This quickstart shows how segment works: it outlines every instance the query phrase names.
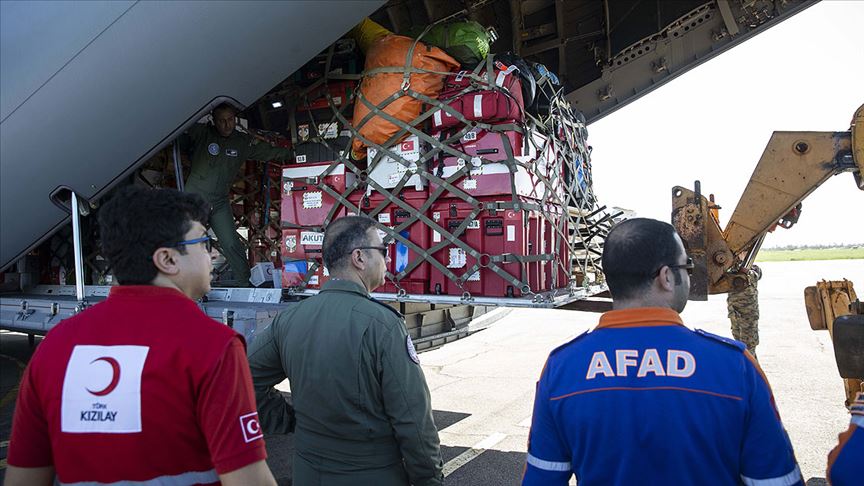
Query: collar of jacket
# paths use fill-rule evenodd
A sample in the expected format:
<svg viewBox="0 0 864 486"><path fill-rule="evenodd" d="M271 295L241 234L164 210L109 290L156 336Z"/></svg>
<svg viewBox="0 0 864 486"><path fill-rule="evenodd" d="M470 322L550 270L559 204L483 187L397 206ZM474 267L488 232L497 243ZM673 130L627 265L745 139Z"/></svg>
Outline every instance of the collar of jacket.
<svg viewBox="0 0 864 486"><path fill-rule="evenodd" d="M674 325L684 326L680 316L677 312L670 308L652 307L642 307L608 311L601 316L597 329L608 328L637 327L665 326Z"/></svg>
<svg viewBox="0 0 864 486"><path fill-rule="evenodd" d="M349 280L332 279L331 279L324 283L321 290L322 292L331 291L344 291L357 293L365 297L370 297L369 293L364 286Z"/></svg>
<svg viewBox="0 0 864 486"><path fill-rule="evenodd" d="M172 297L179 297L190 300L188 296L176 289L168 287L163 287L151 285L118 285L110 288L109 295L110 298L149 298Z"/></svg>

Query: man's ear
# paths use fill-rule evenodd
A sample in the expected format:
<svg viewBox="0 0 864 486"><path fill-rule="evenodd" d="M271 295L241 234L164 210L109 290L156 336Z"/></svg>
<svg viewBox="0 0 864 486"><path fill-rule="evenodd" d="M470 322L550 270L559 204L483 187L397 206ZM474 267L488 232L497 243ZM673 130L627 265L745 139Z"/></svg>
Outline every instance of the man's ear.
<svg viewBox="0 0 864 486"><path fill-rule="evenodd" d="M361 250L353 250L350 255L351 259L351 263L353 267L359 270L363 270L365 267L365 259Z"/></svg>
<svg viewBox="0 0 864 486"><path fill-rule="evenodd" d="M175 258L176 250L162 247L157 249L152 256L152 261L158 272L170 275L175 275L179 273L179 268Z"/></svg>
<svg viewBox="0 0 864 486"><path fill-rule="evenodd" d="M673 291L675 288L675 277L673 274L674 270L668 267L663 267L663 268L657 278L662 289L666 291Z"/></svg>

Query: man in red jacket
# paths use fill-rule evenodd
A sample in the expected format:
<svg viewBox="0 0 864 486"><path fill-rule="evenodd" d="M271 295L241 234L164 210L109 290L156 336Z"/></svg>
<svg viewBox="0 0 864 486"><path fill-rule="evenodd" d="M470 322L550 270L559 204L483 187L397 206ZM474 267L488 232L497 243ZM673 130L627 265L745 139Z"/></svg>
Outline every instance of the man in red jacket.
<svg viewBox="0 0 864 486"><path fill-rule="evenodd" d="M8 454L7 485L49 485L56 479L59 483L211 484L238 485L276 485L265 461L266 455L242 336L206 316L194 302L210 290L211 248L205 227L209 209L200 196L169 190L148 190L131 186L118 192L100 211L102 248L120 285L111 289L108 299L53 327L39 346L26 369L19 392Z"/></svg>

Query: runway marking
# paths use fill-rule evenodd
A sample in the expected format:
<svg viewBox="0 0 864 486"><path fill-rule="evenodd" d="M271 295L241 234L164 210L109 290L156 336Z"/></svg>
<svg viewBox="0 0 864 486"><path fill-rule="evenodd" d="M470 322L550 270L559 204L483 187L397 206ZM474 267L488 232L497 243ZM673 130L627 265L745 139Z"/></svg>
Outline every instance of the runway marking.
<svg viewBox="0 0 864 486"><path fill-rule="evenodd" d="M474 445L473 447L447 462L443 468L444 477L447 477L458 469L477 457L490 448L495 446L508 436L504 433L494 433Z"/></svg>

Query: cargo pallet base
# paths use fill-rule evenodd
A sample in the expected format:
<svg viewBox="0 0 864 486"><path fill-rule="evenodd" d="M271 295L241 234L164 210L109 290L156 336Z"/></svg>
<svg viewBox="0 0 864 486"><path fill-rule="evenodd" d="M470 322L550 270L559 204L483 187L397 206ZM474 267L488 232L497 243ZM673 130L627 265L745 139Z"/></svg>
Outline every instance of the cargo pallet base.
<svg viewBox="0 0 864 486"><path fill-rule="evenodd" d="M492 310L505 300L508 305L527 307L550 307L553 302L531 302L526 299L498 299L478 298L469 302L458 301L449 296L404 297L389 304L406 316L406 327L419 351L429 350L469 335L477 330L471 326L474 319ZM0 328L32 335L44 335L61 321L106 298L111 286L85 286L85 305L77 301L75 285L39 285L26 293L4 294L0 299ZM251 342L257 331L267 326L277 314L315 291L292 294L281 289L215 288L209 293L205 302L198 304L208 316L231 327L246 337L247 342ZM392 294L372 294L378 298L392 299ZM553 301L556 306L563 301L558 299ZM571 303L578 295L566 300Z"/></svg>
<svg viewBox="0 0 864 486"><path fill-rule="evenodd" d="M604 283L574 290L560 289L537 293L520 297L503 297L473 296L469 295L461 296L426 294L404 294L372 293L371 296L376 299L393 302L442 304L451 305L471 305L528 308L554 308L566 306L572 303L605 293L608 289ZM291 295L304 296L309 296L317 294L318 290L307 289L294 291Z"/></svg>

